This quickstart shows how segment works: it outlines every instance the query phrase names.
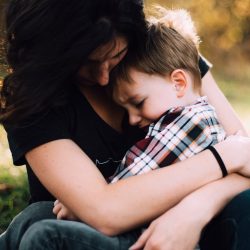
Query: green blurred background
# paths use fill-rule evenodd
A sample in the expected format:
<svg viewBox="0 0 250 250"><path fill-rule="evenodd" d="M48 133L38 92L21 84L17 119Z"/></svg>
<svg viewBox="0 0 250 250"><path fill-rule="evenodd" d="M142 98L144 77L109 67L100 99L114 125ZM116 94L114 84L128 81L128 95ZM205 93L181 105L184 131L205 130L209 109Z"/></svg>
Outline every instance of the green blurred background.
<svg viewBox="0 0 250 250"><path fill-rule="evenodd" d="M186 8L191 14L197 27L198 33L201 38L202 42L200 46L201 53L213 64L212 72L219 85L239 115L249 132L250 132L250 37L250 0L186 0L166 1L168 0L144 0L147 9L150 9L153 4L159 4L168 8ZM0 125L0 233L4 230L13 216L24 207L27 205L28 193L26 174L24 166L17 168L12 166L11 156L8 147L6 135ZM4 6L9 0L0 0L0 79L3 78L7 68L4 58L3 39L3 18Z"/></svg>

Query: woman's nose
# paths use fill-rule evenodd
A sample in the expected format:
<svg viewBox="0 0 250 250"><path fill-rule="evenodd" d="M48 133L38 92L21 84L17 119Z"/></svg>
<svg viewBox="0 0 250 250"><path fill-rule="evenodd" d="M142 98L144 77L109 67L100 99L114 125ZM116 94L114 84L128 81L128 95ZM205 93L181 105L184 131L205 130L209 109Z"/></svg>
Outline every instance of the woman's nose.
<svg viewBox="0 0 250 250"><path fill-rule="evenodd" d="M100 66L98 71L97 74L97 80L100 85L103 86L107 85L109 81L109 76L110 70L108 62L103 62Z"/></svg>

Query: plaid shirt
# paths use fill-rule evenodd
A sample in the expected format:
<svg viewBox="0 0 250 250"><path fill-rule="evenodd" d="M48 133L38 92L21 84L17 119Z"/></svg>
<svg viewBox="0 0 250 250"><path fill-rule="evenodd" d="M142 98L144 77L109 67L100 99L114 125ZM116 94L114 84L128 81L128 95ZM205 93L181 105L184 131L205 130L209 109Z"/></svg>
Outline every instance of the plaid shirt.
<svg viewBox="0 0 250 250"><path fill-rule="evenodd" d="M127 151L127 152L116 172L111 178L112 183L116 182L121 179L131 176L145 173L155 169L169 165L175 162L184 160L204 150L210 145L212 145L224 140L226 135L224 130L220 124L219 124L215 110L207 101L207 97L200 97L195 104L184 107L173 108L164 113L162 117L157 121L149 126L148 132L145 138L139 141Z"/></svg>

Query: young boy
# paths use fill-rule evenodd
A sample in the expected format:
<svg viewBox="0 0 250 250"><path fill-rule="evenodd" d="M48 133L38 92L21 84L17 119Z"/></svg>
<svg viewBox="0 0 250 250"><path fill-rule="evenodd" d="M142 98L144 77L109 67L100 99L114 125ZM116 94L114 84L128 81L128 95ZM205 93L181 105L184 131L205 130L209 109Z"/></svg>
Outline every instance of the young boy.
<svg viewBox="0 0 250 250"><path fill-rule="evenodd" d="M166 11L162 10L163 17L149 22L148 31L148 35L144 44L138 49L137 53L129 54L126 57L117 67L112 74L113 90L113 97L117 103L127 109L129 116L129 120L130 124L141 127L143 129L148 129L145 139L139 141L128 150L119 167L115 174L111 178L112 183L124 178L134 175L145 173L154 169L172 164L174 162L186 159L214 144L225 139L225 133L218 120L214 108L209 105L205 96L200 97L201 79L198 63L199 55L197 47L198 41L191 19L185 11ZM185 19L187 26L184 27L185 34L178 29L178 22L183 23ZM185 31L188 26L190 31Z"/></svg>

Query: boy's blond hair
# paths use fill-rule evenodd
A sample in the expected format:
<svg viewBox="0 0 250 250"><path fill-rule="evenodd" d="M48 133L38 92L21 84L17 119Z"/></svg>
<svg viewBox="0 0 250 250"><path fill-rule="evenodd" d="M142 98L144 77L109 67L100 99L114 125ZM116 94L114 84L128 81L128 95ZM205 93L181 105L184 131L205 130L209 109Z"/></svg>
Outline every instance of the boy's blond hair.
<svg viewBox="0 0 250 250"><path fill-rule="evenodd" d="M193 86L194 90L200 90L201 80L199 65L199 58L198 49L199 39L197 35L191 18L187 11L183 10L167 10L161 7L158 7L158 13L158 17L150 17L148 20L148 31L144 42L142 40L142 45L136 52L130 53L129 52L119 65L115 69L112 73L111 80L117 84L122 80L130 83L134 82L129 73L130 68L149 74L157 74L163 76L168 76L176 69L182 69L188 71L193 78ZM186 25L182 25L183 22Z"/></svg>

